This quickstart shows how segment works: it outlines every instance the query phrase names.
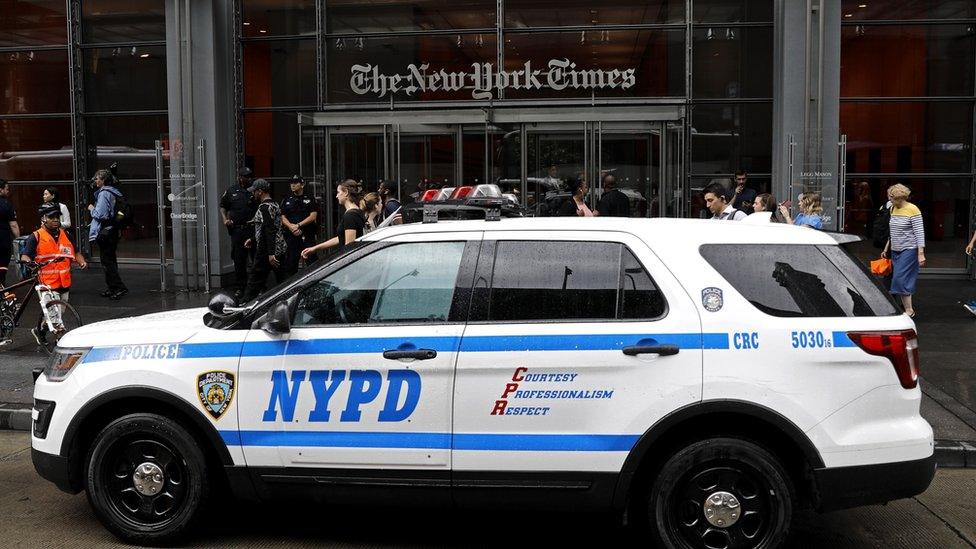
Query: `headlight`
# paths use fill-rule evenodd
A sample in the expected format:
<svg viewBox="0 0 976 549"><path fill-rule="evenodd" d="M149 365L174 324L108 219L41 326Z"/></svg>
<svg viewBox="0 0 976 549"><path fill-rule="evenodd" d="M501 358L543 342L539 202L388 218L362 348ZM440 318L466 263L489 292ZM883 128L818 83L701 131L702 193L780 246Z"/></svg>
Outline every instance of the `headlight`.
<svg viewBox="0 0 976 549"><path fill-rule="evenodd" d="M48 381L57 382L64 380L70 373L77 364L81 363L84 358L90 349L61 349L59 348L54 351L50 362L43 372Z"/></svg>

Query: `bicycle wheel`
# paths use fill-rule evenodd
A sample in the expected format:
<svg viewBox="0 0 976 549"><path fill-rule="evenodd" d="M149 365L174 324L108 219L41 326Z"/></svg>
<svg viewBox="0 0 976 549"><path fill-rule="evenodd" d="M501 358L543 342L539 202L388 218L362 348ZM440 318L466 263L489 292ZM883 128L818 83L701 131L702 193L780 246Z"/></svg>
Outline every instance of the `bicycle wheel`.
<svg viewBox="0 0 976 549"><path fill-rule="evenodd" d="M52 300L46 304L45 318L50 317L56 319L60 318L60 322L54 323L54 330L47 334L45 349L51 353L65 334L74 329L79 327L83 324L79 315L72 305L66 302L59 300ZM58 307L58 310L53 310L52 307Z"/></svg>

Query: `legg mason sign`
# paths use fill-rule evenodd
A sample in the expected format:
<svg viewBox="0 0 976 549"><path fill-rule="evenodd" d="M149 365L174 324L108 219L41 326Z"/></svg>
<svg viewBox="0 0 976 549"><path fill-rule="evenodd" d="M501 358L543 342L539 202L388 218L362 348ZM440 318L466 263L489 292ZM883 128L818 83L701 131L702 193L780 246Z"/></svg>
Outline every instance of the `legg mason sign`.
<svg viewBox="0 0 976 549"><path fill-rule="evenodd" d="M635 69L579 69L568 59L551 59L544 70L533 68L531 61L527 61L521 69L510 71L499 71L490 63L473 63L470 71L450 72L443 70L432 71L428 63L407 65L405 74L382 74L378 66L370 64L356 64L351 67L350 89L358 95L372 94L380 98L401 92L411 96L418 92L448 91L455 92L469 88L473 98L481 100L493 98L495 92L508 88L520 90L538 90L549 89L557 91L568 89L627 89L635 85Z"/></svg>

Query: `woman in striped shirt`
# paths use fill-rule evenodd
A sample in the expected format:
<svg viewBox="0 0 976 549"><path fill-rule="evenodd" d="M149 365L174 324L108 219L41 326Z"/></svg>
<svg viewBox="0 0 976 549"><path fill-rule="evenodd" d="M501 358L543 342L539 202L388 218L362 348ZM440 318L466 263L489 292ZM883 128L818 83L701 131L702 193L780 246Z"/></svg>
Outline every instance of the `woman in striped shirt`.
<svg viewBox="0 0 976 549"><path fill-rule="evenodd" d="M887 193L892 205L890 221L890 236L881 257L887 257L890 249L893 268L891 294L900 296L905 312L911 317L915 316L912 301L920 266L924 266L926 261L924 253L925 241L922 216L918 207L907 201L910 191L907 187L901 184L895 184L888 189Z"/></svg>

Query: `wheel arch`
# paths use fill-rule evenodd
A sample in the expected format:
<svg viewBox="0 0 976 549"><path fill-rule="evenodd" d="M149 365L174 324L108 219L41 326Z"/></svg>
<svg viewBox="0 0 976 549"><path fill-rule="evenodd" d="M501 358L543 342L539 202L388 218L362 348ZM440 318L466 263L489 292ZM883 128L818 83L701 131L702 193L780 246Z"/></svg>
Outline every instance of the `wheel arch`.
<svg viewBox="0 0 976 549"><path fill-rule="evenodd" d="M613 506L619 509L626 508L635 488L639 490L658 465L681 445L710 436L740 436L765 444L783 463L801 496L809 501L812 497L811 470L825 466L821 456L809 438L791 421L774 410L752 402L733 400L713 400L693 404L676 410L653 425L643 434L630 452L621 470L614 493Z"/></svg>
<svg viewBox="0 0 976 549"><path fill-rule="evenodd" d="M145 386L131 386L113 390L103 393L86 403L74 416L66 429L61 445L60 454L68 458L71 488L80 491L83 487L84 464L90 445L101 430L115 419L133 413L157 413L176 421L189 430L191 435L198 441L209 465L213 467L214 472L235 465L226 444L212 424L201 414L184 400L169 392L158 388Z"/></svg>

